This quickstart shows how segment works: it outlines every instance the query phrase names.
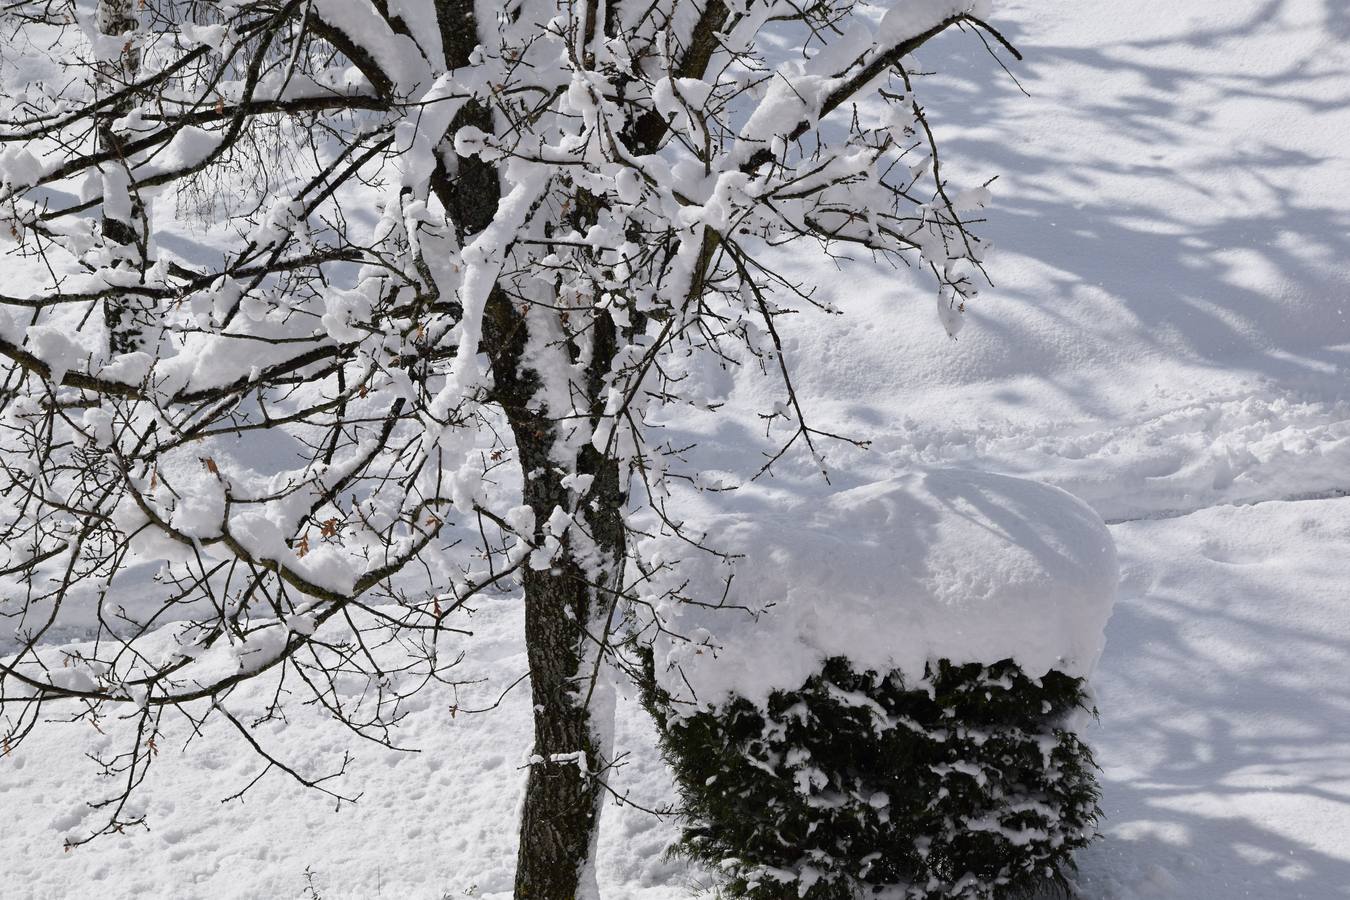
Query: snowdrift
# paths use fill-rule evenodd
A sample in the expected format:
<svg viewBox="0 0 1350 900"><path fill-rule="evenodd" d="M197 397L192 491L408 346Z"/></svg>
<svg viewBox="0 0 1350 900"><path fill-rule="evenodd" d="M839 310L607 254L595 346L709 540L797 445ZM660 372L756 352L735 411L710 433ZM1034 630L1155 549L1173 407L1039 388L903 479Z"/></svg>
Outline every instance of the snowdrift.
<svg viewBox="0 0 1350 900"><path fill-rule="evenodd" d="M647 594L666 628L653 650L658 684L674 698L707 707L733 694L762 703L774 689L796 689L831 657L847 657L858 670L897 671L917 684L928 662L943 659L957 665L1012 660L1033 679L1053 669L1074 677L1088 676L1099 658L1119 576L1113 541L1097 513L1059 488L1006 476L961 470L931 470L908 474L783 508L714 516L698 523L705 552L670 534L650 538L639 549L658 569Z"/></svg>

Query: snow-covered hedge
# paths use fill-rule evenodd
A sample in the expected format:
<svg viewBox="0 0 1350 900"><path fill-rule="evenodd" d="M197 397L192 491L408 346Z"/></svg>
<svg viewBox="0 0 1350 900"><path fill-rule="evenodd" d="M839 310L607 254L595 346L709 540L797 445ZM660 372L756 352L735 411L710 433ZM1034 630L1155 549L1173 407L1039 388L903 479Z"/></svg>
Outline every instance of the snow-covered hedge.
<svg viewBox="0 0 1350 900"><path fill-rule="evenodd" d="M937 664L922 681L908 685L898 673L855 672L844 658L835 658L797 690L774 692L765 707L734 696L710 711L674 717L656 695L650 705L662 726L663 745L680 787L687 818L679 850L727 874L726 894L763 900L846 900L868 897L980 900L1026 896L1033 888L1064 884L1074 852L1092 839L1098 808L1091 754L1067 726L1084 706L1083 681L1055 672L1031 680L1008 660L991 666Z"/></svg>
<svg viewBox="0 0 1350 900"><path fill-rule="evenodd" d="M811 500L773 515L722 515L703 523L704 542L725 557L693 557L675 541L656 537L642 549L658 564L650 598L663 626L651 649L647 701L662 729L664 749L680 784L688 819L680 849L726 873L728 894L759 899L843 900L856 897L1004 900L1050 884L1065 884L1074 851L1092 839L1098 798L1091 755L1075 734L1090 706L1085 683L1100 653L1118 576L1111 536L1092 509L1057 488L1002 476L943 469L913 474Z"/></svg>

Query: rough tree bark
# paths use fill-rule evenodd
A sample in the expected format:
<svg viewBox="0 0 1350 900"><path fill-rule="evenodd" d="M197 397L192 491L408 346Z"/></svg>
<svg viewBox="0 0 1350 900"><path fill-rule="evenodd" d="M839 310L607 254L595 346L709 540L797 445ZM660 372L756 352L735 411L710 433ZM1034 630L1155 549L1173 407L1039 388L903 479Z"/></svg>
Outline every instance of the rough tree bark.
<svg viewBox="0 0 1350 900"><path fill-rule="evenodd" d="M575 460L577 473L594 476L589 503L582 504L584 527L608 565L600 584L593 582L567 542L552 568L525 570L525 633L530 670L535 737L522 818L515 889L517 900L571 900L576 896L581 868L588 858L598 813L601 770L605 763L587 704L594 661L612 597L605 589L624 553L623 501L618 464L587 444ZM527 335L524 323L505 297L497 296L489 310L498 399L508 416L519 452L524 499L541 527L557 507L569 508L569 490L561 484L553 451L556 435L556 423L529 408L538 383L523 354ZM612 322L598 320L587 386L594 424L603 406L601 376L608 371L618 343Z"/></svg>
<svg viewBox="0 0 1350 900"><path fill-rule="evenodd" d="M534 714L534 757L541 761L529 767L518 849L515 897L519 900L574 900L592 842L598 813L600 750L585 701L587 692L588 628L608 598L588 578L566 542L554 567L542 570L527 568L524 576L525 632ZM493 399L505 411L518 451L524 503L533 510L540 529L557 507L569 508L569 493L552 453L558 426L533 402L540 383L527 355L528 318L499 287L490 295L484 325L485 347L492 361ZM453 174L439 166L432 186L459 229L460 245L490 224L500 199L500 181L496 168L476 157L457 157ZM593 476L592 503L582 505L587 532L614 569L623 558L622 496L618 464L587 444L578 454L576 472ZM452 68L468 64L476 27L472 5L458 0L438 0L448 63ZM602 316L595 327L587 381L593 427L603 407L603 375L609 371L618 345L613 322ZM475 102L459 111L448 134L468 125L492 132L491 112Z"/></svg>

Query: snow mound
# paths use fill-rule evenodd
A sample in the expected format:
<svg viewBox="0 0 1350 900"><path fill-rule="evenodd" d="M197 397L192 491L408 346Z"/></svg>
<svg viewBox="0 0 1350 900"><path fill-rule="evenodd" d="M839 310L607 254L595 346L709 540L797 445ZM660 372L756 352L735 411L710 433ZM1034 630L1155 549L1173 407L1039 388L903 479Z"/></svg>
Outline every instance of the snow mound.
<svg viewBox="0 0 1350 900"><path fill-rule="evenodd" d="M713 704L734 693L762 703L773 690L797 688L830 656L847 656L858 669L898 670L913 684L921 680L927 662L944 658L958 664L1012 659L1032 678L1054 669L1075 676L1088 676L1101 653L1119 576L1113 541L1099 516L1083 502L1056 487L1000 475L951 469L916 472L781 508L714 516L700 524L706 546L732 559L698 551L667 534L646 540L639 550L659 568L649 596L665 627L653 650L659 684L679 700Z"/></svg>

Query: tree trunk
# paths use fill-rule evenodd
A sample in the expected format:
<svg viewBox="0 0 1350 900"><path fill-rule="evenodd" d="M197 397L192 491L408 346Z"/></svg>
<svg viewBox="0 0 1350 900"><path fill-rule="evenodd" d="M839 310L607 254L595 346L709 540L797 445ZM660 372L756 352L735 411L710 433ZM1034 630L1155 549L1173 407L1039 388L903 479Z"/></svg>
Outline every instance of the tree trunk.
<svg viewBox="0 0 1350 900"><path fill-rule="evenodd" d="M557 434L556 423L534 403L540 380L527 353L528 317L499 286L490 294L485 312L483 349L490 355L493 375L492 400L504 410L516 442L523 481L523 500L536 514L535 544L542 543L542 528L557 507L580 509L587 532L609 564L599 587L590 581L566 541L552 568L525 570L525 637L530 670L535 736L520 829L514 897L518 900L576 900L582 869L591 853L599 807L602 751L587 702L598 648L587 632L599 638L613 598L604 588L615 586L624 555L623 502L618 464L587 443L578 453L576 472L595 476L588 497L580 506L562 483L557 461L550 456ZM497 169L477 157L457 157L454 173L442 167L432 177L432 188L453 216L461 246L492 221L501 194ZM477 39L472 4L466 0L436 0L449 67L465 66ZM605 376L616 354L618 335L610 317L602 315L594 322L587 388L593 427L603 406ZM477 102L469 102L458 112L447 134L469 124L491 133L492 115Z"/></svg>
<svg viewBox="0 0 1350 900"><path fill-rule="evenodd" d="M142 303L126 296L104 299L103 308L110 354L115 355L142 350ZM104 241L135 249L133 259L126 261L133 266L144 259L143 237L137 232L134 222L145 214L135 196L127 219L108 214L106 203L101 225ZM134 100L129 96L107 106L95 119L95 132L98 152L113 152L115 158L103 164L121 177L126 163L121 157L120 144L112 127L114 120L130 111ZM98 64L98 82L110 93L114 93L133 81L139 73L140 51L129 42L116 59ZM134 0L99 0L97 8L97 26L102 34L115 37L133 32L138 27Z"/></svg>
<svg viewBox="0 0 1350 900"><path fill-rule="evenodd" d="M523 476L523 498L534 512L537 525L535 542L542 543L542 527L557 507L582 511L582 525L606 561L599 583L588 576L566 540L552 567L525 571L525 633L530 669L535 735L522 818L515 888L516 900L575 900L582 868L590 855L598 813L604 758L588 704L599 655L624 549L621 488L618 463L586 444L578 455L575 471L595 477L584 503L563 487L556 459L550 456L557 432L554 421L530 407L539 383L525 356L526 323L503 295L489 302L490 345L497 353L494 359L495 391L514 432ZM594 418L602 407L601 390L617 346L614 325L606 318L595 323L588 389Z"/></svg>
<svg viewBox="0 0 1350 900"><path fill-rule="evenodd" d="M587 640L579 625L591 623L595 598L574 561L569 559L551 570L528 570L525 579L525 631L531 683L535 733L521 824L515 887L516 900L572 900L576 897L581 869L589 855L597 812L599 786L594 777L601 763L589 709L583 704L587 689ZM548 485L528 492L530 505L547 503Z"/></svg>

